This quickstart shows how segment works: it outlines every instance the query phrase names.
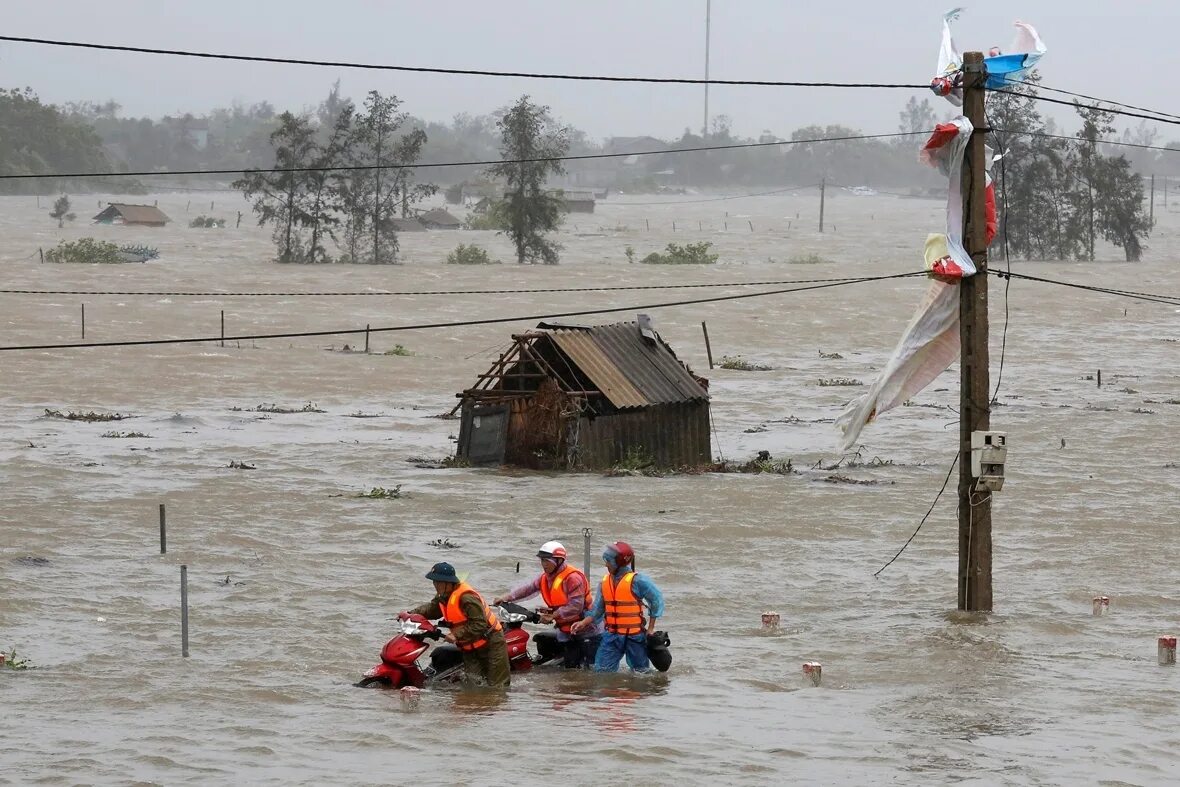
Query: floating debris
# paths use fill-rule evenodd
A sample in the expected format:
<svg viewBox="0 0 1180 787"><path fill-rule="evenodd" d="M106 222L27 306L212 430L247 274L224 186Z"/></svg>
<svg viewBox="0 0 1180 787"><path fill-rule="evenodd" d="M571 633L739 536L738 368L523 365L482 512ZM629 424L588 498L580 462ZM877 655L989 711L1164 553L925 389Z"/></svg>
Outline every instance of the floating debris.
<svg viewBox="0 0 1180 787"><path fill-rule="evenodd" d="M855 379L842 377L836 377L834 378L820 378L817 384L821 387L845 387L864 386L863 382Z"/></svg>
<svg viewBox="0 0 1180 787"><path fill-rule="evenodd" d="M257 469L255 465L235 460L231 460L227 467L230 469L249 470L253 470Z"/></svg>
<svg viewBox="0 0 1180 787"><path fill-rule="evenodd" d="M19 565L34 567L44 567L50 565L50 560L46 558L33 556L22 556L14 559L14 562Z"/></svg>
<svg viewBox="0 0 1180 787"><path fill-rule="evenodd" d="M867 479L863 480L855 479L843 475L835 474L826 477L820 480L826 483L869 486L882 485L892 485L896 482Z"/></svg>
<svg viewBox="0 0 1180 787"><path fill-rule="evenodd" d="M729 356L727 355L722 357L719 367L726 370L749 371L759 372L764 371L770 371L774 368L768 365L745 360L742 356Z"/></svg>
<svg viewBox="0 0 1180 787"><path fill-rule="evenodd" d="M327 412L319 408L317 404L313 402L307 402L302 408L293 408L283 407L276 404L260 404L253 408L244 408L234 407L230 408L230 412L252 412L276 414L321 413Z"/></svg>
<svg viewBox="0 0 1180 787"><path fill-rule="evenodd" d="M830 353L826 353L822 350L818 350L819 358L827 360L843 360L844 356L837 352Z"/></svg>
<svg viewBox="0 0 1180 787"><path fill-rule="evenodd" d="M130 414L114 413L82 412L68 411L64 413L60 410L45 408L45 417L74 421L93 422L104 422L119 421L136 417Z"/></svg>
<svg viewBox="0 0 1180 787"><path fill-rule="evenodd" d="M127 438L139 438L152 439L151 435L146 433L131 431L124 432L116 431L109 431L101 435L102 438L129 439Z"/></svg>
<svg viewBox="0 0 1180 787"><path fill-rule="evenodd" d="M430 546L443 549L458 549L461 545L455 542L451 542L449 538L441 538L443 539L438 539L428 542Z"/></svg>
<svg viewBox="0 0 1180 787"><path fill-rule="evenodd" d="M399 484L392 488L375 487L366 492L362 492L355 495L359 498L374 499L399 499L405 496L401 491L402 485Z"/></svg>

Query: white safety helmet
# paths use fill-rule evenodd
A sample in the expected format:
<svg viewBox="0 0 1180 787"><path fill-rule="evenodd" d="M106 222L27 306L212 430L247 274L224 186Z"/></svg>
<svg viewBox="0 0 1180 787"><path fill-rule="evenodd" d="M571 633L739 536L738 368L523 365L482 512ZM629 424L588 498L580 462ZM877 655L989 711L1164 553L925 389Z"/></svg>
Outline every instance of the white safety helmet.
<svg viewBox="0 0 1180 787"><path fill-rule="evenodd" d="M537 554L538 558L551 558L561 560L567 558L567 552L565 547L558 541L548 541L541 546Z"/></svg>

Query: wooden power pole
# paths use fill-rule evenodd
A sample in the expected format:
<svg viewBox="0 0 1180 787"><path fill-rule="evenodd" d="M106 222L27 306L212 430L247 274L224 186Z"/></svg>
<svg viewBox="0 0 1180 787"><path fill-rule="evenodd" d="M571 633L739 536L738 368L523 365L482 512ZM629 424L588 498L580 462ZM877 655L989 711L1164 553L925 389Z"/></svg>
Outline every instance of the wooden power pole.
<svg viewBox="0 0 1180 787"><path fill-rule="evenodd" d="M978 271L976 275L962 279L960 289L961 386L958 504L959 542L958 609L968 611L991 611L993 603L991 493L974 491L975 481L972 474L971 433L990 429L988 294L985 171L985 91L986 71L982 52L968 52L964 58L964 114L975 128L963 167L964 241Z"/></svg>

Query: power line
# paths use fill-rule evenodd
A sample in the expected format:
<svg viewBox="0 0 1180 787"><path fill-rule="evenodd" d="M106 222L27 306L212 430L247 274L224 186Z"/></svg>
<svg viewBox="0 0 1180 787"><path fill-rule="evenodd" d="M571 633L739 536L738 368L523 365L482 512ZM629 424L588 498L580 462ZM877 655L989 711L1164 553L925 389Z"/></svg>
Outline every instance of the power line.
<svg viewBox="0 0 1180 787"><path fill-rule="evenodd" d="M110 291L7 289L0 289L0 294L150 296L205 297L366 297L478 295L564 293L710 288L854 282L861 281L860 276L820 279L802 279L682 284L607 286L563 288L499 289L467 290L361 291L236 291L226 292L204 291Z"/></svg>
<svg viewBox="0 0 1180 787"><path fill-rule="evenodd" d="M872 576L877 577L896 561L916 537L934 509L945 490L952 474L959 461L959 456L957 452L956 455L949 469L943 484L926 514L919 523L915 530L894 556Z"/></svg>
<svg viewBox="0 0 1180 787"><path fill-rule="evenodd" d="M987 270L989 274L1003 278L1008 277L1076 289L1123 297L1174 306L1180 306L1180 296L1164 295L1153 293L1130 291L1063 281L1013 272Z"/></svg>
<svg viewBox="0 0 1180 787"><path fill-rule="evenodd" d="M1112 100L1076 92L1046 86L1042 84L1038 84L1032 87L1037 90L1043 90L1098 102L1150 113L1164 117L1173 118L1180 120L1180 115L1173 114ZM1025 82L1004 77L1004 81L1014 86L1026 84Z"/></svg>
<svg viewBox="0 0 1180 787"><path fill-rule="evenodd" d="M760 292L630 306L601 308L531 315L446 322L426 323L383 327L226 336L138 340L86 343L68 343L14 346L0 346L0 351L43 350L183 344L210 342L316 337L463 327L623 312L730 301L830 288L856 284L925 276L925 270L907 273L854 279L838 282Z"/></svg>
<svg viewBox="0 0 1180 787"><path fill-rule="evenodd" d="M247 55L115 45L14 36L0 36L0 41L4 41L86 49L233 61L386 71L472 76L504 77L549 80L589 81L624 83L751 86L889 89L928 90L930 85L921 84L823 82L756 80L730 80L683 78L561 74L433 67L409 66Z"/></svg>
<svg viewBox="0 0 1180 787"><path fill-rule="evenodd" d="M1180 153L1180 147L1170 147L1099 139L1094 142L1099 145L1158 151L1170 153ZM1072 136L1025 130L993 129L992 130L1007 134L1062 140L1074 143L1079 143L1088 141L1075 136Z"/></svg>
<svg viewBox="0 0 1180 787"><path fill-rule="evenodd" d="M615 203L622 207L639 206L672 206L686 204L694 204L734 200L782 194L818 187L821 184L808 184L799 186L786 188L770 191L748 194L711 198L654 202L621 202Z"/></svg>
<svg viewBox="0 0 1180 787"><path fill-rule="evenodd" d="M315 167L228 169L212 170L148 171L92 173L1 174L0 180L25 179L64 179L161 176L232 175L259 173L294 173L420 169L471 166L589 160L741 149L894 138L927 135L930 131L919 131L833 137L713 146L704 146L624 153L587 154L531 158L428 163Z"/></svg>
<svg viewBox="0 0 1180 787"><path fill-rule="evenodd" d="M1022 98L1077 108L1078 107L1096 110L1116 115L1146 119L1165 124L1180 125L1180 119L1169 119L1153 115L1117 109L1108 109L1094 105L1088 105L1077 102L1008 90L992 89L988 92L1016 96Z"/></svg>

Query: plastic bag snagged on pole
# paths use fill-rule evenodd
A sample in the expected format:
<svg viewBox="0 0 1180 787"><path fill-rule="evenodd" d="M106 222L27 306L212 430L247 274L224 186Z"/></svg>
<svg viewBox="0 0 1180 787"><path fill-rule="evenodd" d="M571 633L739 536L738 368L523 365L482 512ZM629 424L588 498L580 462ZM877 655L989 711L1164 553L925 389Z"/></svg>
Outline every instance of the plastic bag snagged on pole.
<svg viewBox="0 0 1180 787"><path fill-rule="evenodd" d="M985 87L989 89L1001 89L1022 82L1030 71L1047 51L1035 28L1030 24L1018 20L1015 25L1017 32L1008 53L1003 53L999 48L993 47L984 61L988 75ZM936 77L931 81L931 88L936 94L944 97L955 106L961 106L963 98L962 89L962 55L954 41L951 29L951 22L957 19L964 8L958 7L944 14Z"/></svg>

